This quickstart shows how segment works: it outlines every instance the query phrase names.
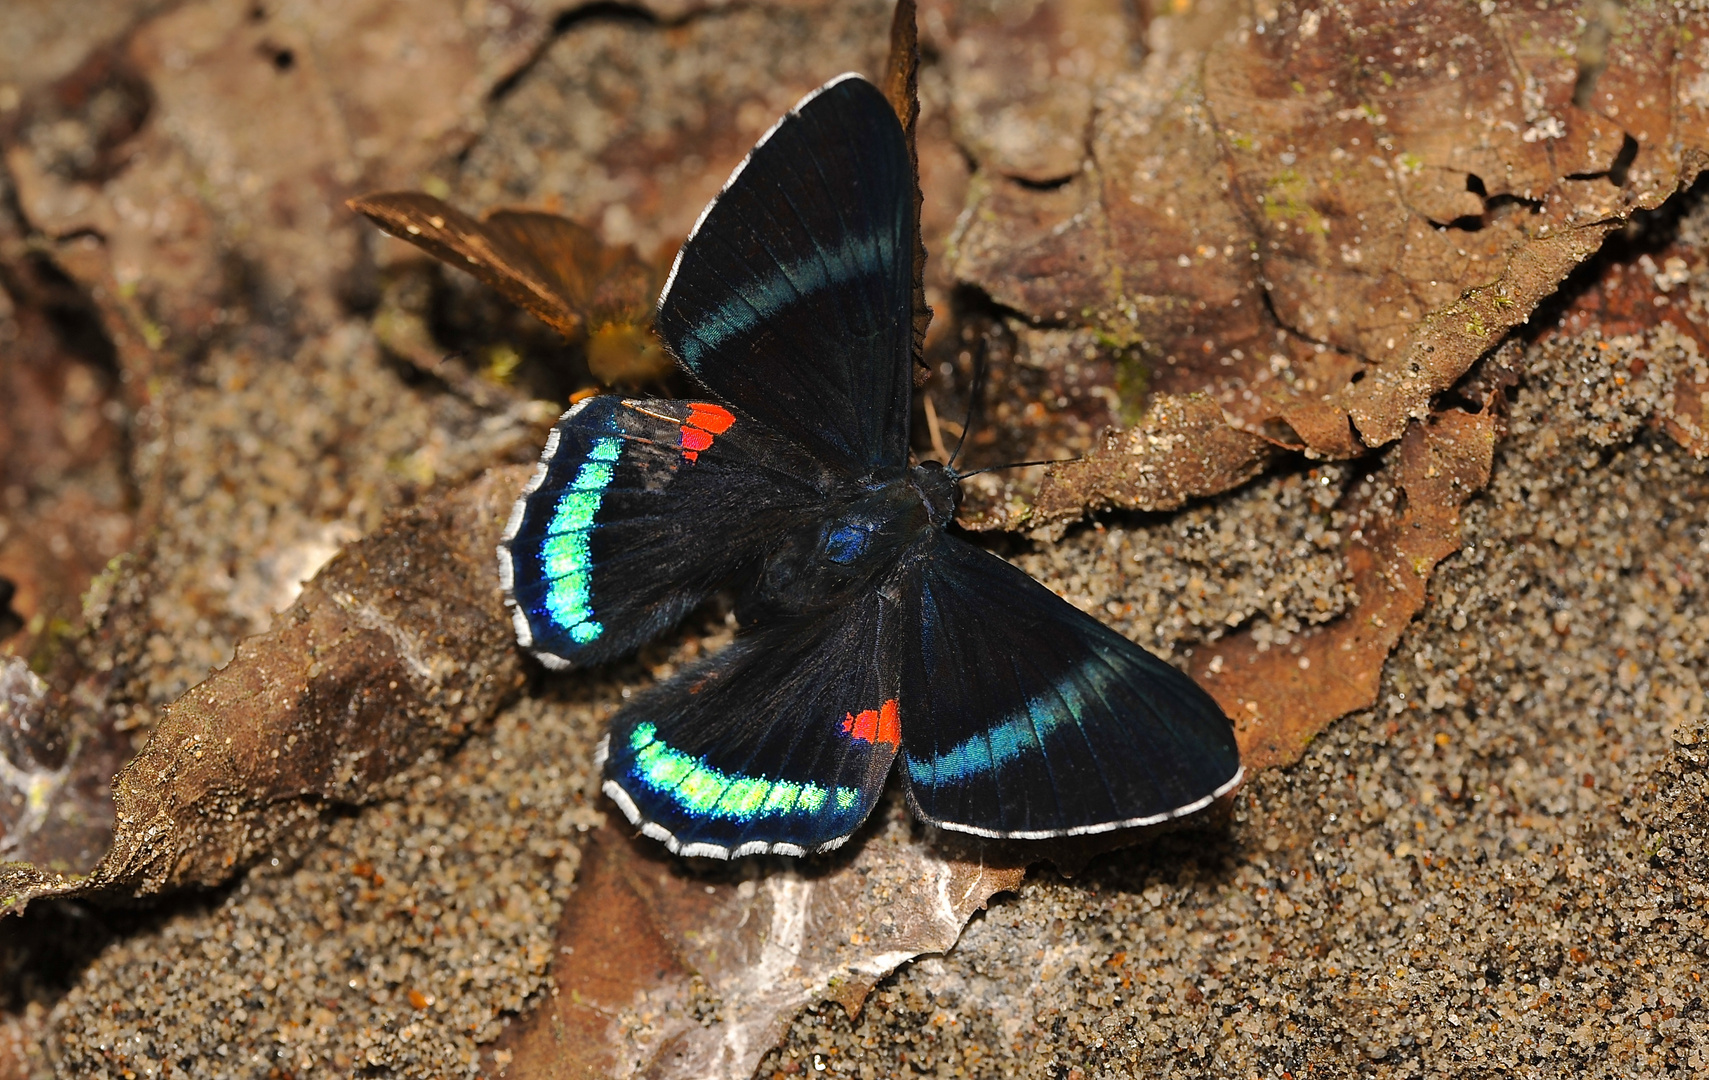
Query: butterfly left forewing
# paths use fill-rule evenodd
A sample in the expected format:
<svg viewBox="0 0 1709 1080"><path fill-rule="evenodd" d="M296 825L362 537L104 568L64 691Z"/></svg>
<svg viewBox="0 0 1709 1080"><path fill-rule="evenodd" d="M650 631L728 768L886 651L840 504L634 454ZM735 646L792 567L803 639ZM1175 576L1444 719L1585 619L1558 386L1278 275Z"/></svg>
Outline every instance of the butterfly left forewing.
<svg viewBox="0 0 1709 1080"><path fill-rule="evenodd" d="M944 535L916 572L917 587L907 590L918 647L904 655L902 705L905 715L902 774L913 806L921 818L944 827L986 836L1027 839L1101 832L1164 821L1197 810L1236 785L1242 773L1231 725L1214 701L1191 679L1072 606L1016 567L957 538Z"/></svg>
<svg viewBox="0 0 1709 1080"><path fill-rule="evenodd" d="M801 855L839 847L871 812L894 758L905 718L899 713L897 648L903 637L895 608L874 592L838 610L816 616L784 620L744 631L733 644L629 705L614 719L604 751L605 788L635 825L681 854L729 858L762 853Z"/></svg>
<svg viewBox="0 0 1709 1080"><path fill-rule="evenodd" d="M744 416L715 402L598 396L580 402L555 425L535 475L515 507L498 551L501 579L521 643L552 667L585 666L620 657L679 621L684 614L757 562L776 533L795 524L822 500L816 463Z"/></svg>

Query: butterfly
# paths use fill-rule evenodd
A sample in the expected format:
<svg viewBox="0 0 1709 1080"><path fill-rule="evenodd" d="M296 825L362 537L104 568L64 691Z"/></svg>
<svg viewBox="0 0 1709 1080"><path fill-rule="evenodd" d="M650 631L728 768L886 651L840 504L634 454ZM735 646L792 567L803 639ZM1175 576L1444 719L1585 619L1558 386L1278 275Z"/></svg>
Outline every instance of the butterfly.
<svg viewBox="0 0 1709 1080"><path fill-rule="evenodd" d="M651 293L658 283L652 267L631 248L607 246L589 229L559 215L537 210L498 208L475 219L427 192L375 192L346 201L348 207L368 218L392 236L407 241L450 266L465 270L569 339L582 345L590 373L602 382L639 384L658 381L670 370L670 362L646 324Z"/></svg>
<svg viewBox="0 0 1709 1080"><path fill-rule="evenodd" d="M843 75L808 95L761 139L694 225L658 301L654 326L701 396L686 400L599 395L579 402L559 420L503 534L498 565L519 641L551 668L586 668L624 655L667 630L720 589L734 589L741 628L731 644L644 693L616 714L598 753L605 791L640 830L685 856L805 855L841 846L871 812L893 769L920 820L977 836L1028 839L1094 833L1159 822L1202 808L1242 779L1231 722L1192 680L1064 600L1011 564L949 532L959 498L958 474L936 461L909 464L916 180L904 131L885 95L858 75Z"/></svg>

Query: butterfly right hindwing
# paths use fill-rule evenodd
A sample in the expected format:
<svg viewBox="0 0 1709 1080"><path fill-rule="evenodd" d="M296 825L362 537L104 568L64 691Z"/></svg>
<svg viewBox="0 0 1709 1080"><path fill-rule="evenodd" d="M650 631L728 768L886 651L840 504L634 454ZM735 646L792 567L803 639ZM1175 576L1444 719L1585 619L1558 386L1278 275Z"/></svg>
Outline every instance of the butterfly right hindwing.
<svg viewBox="0 0 1709 1080"><path fill-rule="evenodd" d="M1236 786L1242 773L1232 727L1214 700L1185 675L1063 600L1022 570L953 536L941 535L931 556L919 565L908 623L919 644L904 655L902 704L905 717L902 774L915 812L930 823L979 835L1025 839L1101 832L1158 822L1189 813Z"/></svg>
<svg viewBox="0 0 1709 1080"><path fill-rule="evenodd" d="M578 403L554 427L533 481L517 503L499 550L500 575L521 641L551 667L586 666L622 656L670 627L717 589L729 584L762 558L769 540L821 504L821 467L745 417L716 403L600 396Z"/></svg>

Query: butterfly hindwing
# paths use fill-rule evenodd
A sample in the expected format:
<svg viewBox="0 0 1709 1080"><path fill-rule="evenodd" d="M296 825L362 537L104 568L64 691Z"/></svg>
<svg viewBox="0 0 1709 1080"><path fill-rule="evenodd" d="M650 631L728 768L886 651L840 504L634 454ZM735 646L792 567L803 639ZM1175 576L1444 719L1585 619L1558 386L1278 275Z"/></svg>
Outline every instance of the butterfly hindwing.
<svg viewBox="0 0 1709 1080"><path fill-rule="evenodd" d="M785 116L738 168L685 243L659 302L656 328L696 379L725 401L739 402L758 420L852 476L906 464L912 342L914 223L912 162L900 123L882 93L859 76L845 76L821 87Z"/></svg>
<svg viewBox="0 0 1709 1080"><path fill-rule="evenodd" d="M902 704L905 714L902 771L912 805L921 818L950 829L997 837L1032 838L1090 833L1159 822L1200 808L1238 783L1241 770L1231 725L1213 700L1186 676L1073 606L1008 562L946 534L917 572L917 588L908 590L919 644L904 657Z"/></svg>
<svg viewBox="0 0 1709 1080"><path fill-rule="evenodd" d="M533 480L516 505L499 551L500 574L521 641L552 667L585 666L621 656L666 629L761 556L768 540L820 500L812 481L818 465L745 417L717 403L599 396L580 402L555 425Z"/></svg>
<svg viewBox="0 0 1709 1080"><path fill-rule="evenodd" d="M900 740L897 648L903 636L893 607L874 592L827 615L782 621L744 633L733 644L628 705L613 721L605 751L605 788L633 823L680 854L728 858L767 852L799 855L838 847L867 816L882 790Z"/></svg>

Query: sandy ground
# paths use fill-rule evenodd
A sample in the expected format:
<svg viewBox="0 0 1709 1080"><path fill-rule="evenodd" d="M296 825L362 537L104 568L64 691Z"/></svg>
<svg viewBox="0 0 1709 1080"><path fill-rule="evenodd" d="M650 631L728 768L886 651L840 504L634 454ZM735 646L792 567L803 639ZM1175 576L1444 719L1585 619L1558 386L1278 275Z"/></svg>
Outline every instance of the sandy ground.
<svg viewBox="0 0 1709 1080"><path fill-rule="evenodd" d="M1708 627L1698 602L1709 565L1709 469L1635 424L1646 404L1613 388L1613 368L1598 342L1565 341L1530 351L1490 490L1470 505L1464 551L1437 572L1429 605L1385 667L1381 706L1335 723L1294 767L1260 775L1244 790L1227 836L1176 837L1103 859L1072 880L1044 873L970 926L953 953L901 971L853 1024L833 1005L804 1016L761 1075L826 1068L858 1075L1201 1076L1700 1075L1705 1066L1702 689ZM1062 567L1094 565L1121 528L1112 520L1107 533L1084 529L1050 558ZM1587 399L1615 406L1612 423L1583 409ZM1244 499L1218 505L1238 521Z"/></svg>

